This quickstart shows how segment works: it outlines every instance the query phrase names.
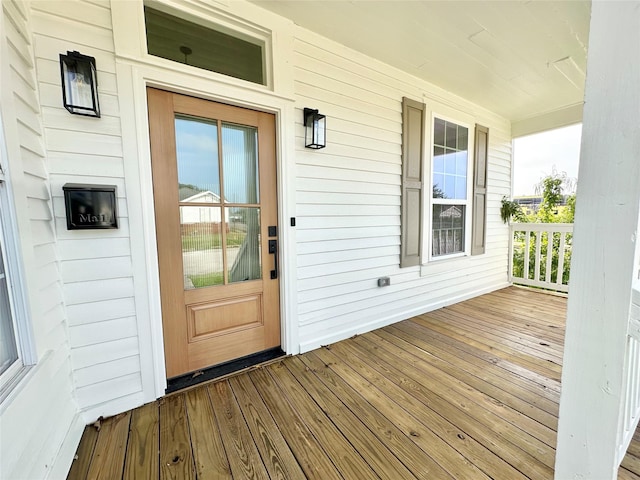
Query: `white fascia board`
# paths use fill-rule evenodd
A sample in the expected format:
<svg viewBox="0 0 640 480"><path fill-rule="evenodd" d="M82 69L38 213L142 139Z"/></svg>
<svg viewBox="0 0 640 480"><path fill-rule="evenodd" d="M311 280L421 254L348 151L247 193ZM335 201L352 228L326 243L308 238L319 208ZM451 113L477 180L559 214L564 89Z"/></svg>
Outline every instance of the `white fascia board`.
<svg viewBox="0 0 640 480"><path fill-rule="evenodd" d="M583 103L567 106L560 109L524 119L512 122L512 138L515 138L551 130L583 122L582 121Z"/></svg>

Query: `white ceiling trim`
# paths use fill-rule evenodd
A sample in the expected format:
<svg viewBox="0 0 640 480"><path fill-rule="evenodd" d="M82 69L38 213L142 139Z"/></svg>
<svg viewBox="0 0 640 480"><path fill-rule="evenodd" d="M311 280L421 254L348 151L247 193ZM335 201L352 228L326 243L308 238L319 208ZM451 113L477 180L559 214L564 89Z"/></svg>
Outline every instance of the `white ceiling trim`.
<svg viewBox="0 0 640 480"><path fill-rule="evenodd" d="M569 106L529 118L518 121L512 123L511 133L513 138L519 137L580 123L582 122L583 106L583 102L575 105Z"/></svg>

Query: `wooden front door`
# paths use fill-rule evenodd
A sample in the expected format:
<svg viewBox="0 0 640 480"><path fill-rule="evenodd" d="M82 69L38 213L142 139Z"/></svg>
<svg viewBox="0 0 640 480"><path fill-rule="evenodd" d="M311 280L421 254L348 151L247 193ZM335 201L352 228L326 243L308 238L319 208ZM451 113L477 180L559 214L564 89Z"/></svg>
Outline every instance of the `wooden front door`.
<svg viewBox="0 0 640 480"><path fill-rule="evenodd" d="M166 368L168 379L272 348L280 346L279 291L277 256L277 220L275 122L273 115L148 88L147 92L158 255Z"/></svg>

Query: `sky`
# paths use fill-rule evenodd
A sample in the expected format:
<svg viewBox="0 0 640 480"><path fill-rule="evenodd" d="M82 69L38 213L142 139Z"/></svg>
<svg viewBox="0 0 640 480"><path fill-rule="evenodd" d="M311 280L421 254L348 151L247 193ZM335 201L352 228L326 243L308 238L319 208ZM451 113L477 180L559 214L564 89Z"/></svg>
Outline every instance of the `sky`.
<svg viewBox="0 0 640 480"><path fill-rule="evenodd" d="M552 173L554 169L559 173L565 172L570 178L577 179L582 125L578 124L563 128L519 138L514 139L514 171L513 196L535 195L535 186L544 177Z"/></svg>

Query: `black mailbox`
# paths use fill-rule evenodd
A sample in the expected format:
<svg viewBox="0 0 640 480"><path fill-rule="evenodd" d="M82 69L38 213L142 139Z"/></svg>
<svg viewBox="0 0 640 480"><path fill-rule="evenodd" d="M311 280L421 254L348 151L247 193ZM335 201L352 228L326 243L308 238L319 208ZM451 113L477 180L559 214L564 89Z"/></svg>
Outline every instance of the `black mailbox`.
<svg viewBox="0 0 640 480"><path fill-rule="evenodd" d="M114 229L118 228L117 219L116 186L108 185L66 184L63 187L65 203L67 226L67 230L84 229Z"/></svg>

